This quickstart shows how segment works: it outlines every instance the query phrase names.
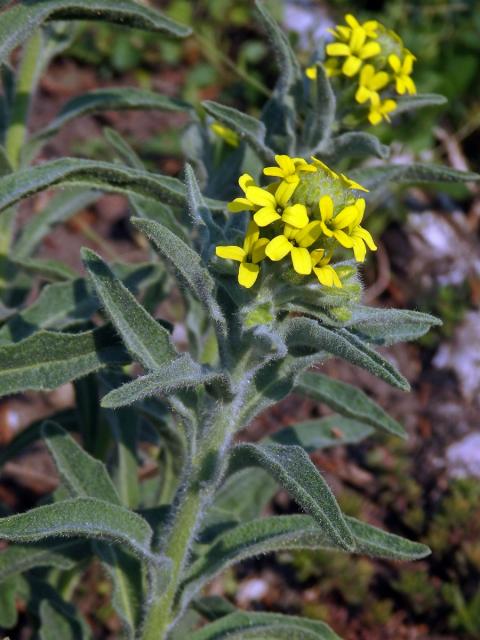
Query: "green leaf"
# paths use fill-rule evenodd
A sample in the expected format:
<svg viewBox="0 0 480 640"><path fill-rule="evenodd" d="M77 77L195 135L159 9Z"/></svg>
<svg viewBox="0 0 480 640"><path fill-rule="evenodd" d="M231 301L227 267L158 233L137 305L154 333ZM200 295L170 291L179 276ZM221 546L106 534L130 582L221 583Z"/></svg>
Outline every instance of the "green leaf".
<svg viewBox="0 0 480 640"><path fill-rule="evenodd" d="M47 600L43 600L40 604L39 610L41 625L39 631L39 636L40 640L58 640L59 637L63 640L86 640L92 636L89 632L87 636L85 623L81 622L76 615L74 607L69 603L52 603Z"/></svg>
<svg viewBox="0 0 480 640"><path fill-rule="evenodd" d="M17 268L33 275L37 275L47 280L59 281L71 280L77 277L78 274L70 267L61 261L50 259L41 259L25 258L23 259L14 259L13 261Z"/></svg>
<svg viewBox="0 0 480 640"><path fill-rule="evenodd" d="M324 150L322 148L321 158L326 162L330 164L336 164L344 158L351 158L375 156L379 158L384 159L388 157L390 153L389 147L381 143L379 139L375 136L364 132L348 132L333 138L330 143Z"/></svg>
<svg viewBox="0 0 480 640"><path fill-rule="evenodd" d="M358 336L368 342L380 345L387 345L416 339L422 336L433 326L438 326L442 324L441 320L429 314L400 309L383 309L358 305L353 309L351 317L345 325Z"/></svg>
<svg viewBox="0 0 480 640"><path fill-rule="evenodd" d="M180 390L197 386L201 384L205 384L217 382L223 378L221 374L204 367L193 361L189 354L185 354L156 369L156 371L140 377L110 392L103 398L101 403L104 408L116 408L128 405L145 398L159 394L172 394Z"/></svg>
<svg viewBox="0 0 480 640"><path fill-rule="evenodd" d="M0 626L3 630L12 628L17 624L18 614L16 603L17 585L17 581L15 577L11 577L0 585L1 593L2 597L0 599ZM8 637L3 640L9 640Z"/></svg>
<svg viewBox="0 0 480 640"><path fill-rule="evenodd" d="M205 618L210 621L216 620L236 611L235 607L227 600L219 596L204 596L193 601L191 607Z"/></svg>
<svg viewBox="0 0 480 640"><path fill-rule="evenodd" d="M348 384L319 373L306 372L299 375L294 391L325 404L344 416L364 423L404 438L406 437L405 429L362 391Z"/></svg>
<svg viewBox="0 0 480 640"><path fill-rule="evenodd" d="M171 97L150 91L129 87L111 87L87 92L74 98L66 103L57 116L43 129L34 135L34 139L42 139L52 136L63 126L76 118L94 113L106 111L143 110L155 110L189 112L193 112L193 108L190 104Z"/></svg>
<svg viewBox="0 0 480 640"><path fill-rule="evenodd" d="M116 444L116 454L114 476L115 483L118 489L122 504L132 509L137 509L140 502L140 486L138 476L137 441L138 435L140 415L136 412L126 409L114 412L110 411L107 414L107 420L114 439Z"/></svg>
<svg viewBox="0 0 480 640"><path fill-rule="evenodd" d="M139 4L131 0L90 0L87 4L81 0L45 0L33 3L28 0L24 0L2 13L0 27L0 62L6 60L10 53L23 42L43 23L50 20L101 20L130 27L157 32L162 32L181 37L189 36L190 29L171 20L158 11Z"/></svg>
<svg viewBox="0 0 480 640"><path fill-rule="evenodd" d="M265 441L286 445L299 445L308 452L312 452L334 446L359 443L371 434L373 430L370 426L358 421L334 415L319 419L306 421L284 428L270 436Z"/></svg>
<svg viewBox="0 0 480 640"><path fill-rule="evenodd" d="M78 334L64 334L53 332L41 331L19 343L0 347L0 396L27 390L52 390L67 382L112 365L120 365L128 362L128 358L118 342L118 338L113 336L110 326Z"/></svg>
<svg viewBox="0 0 480 640"><path fill-rule="evenodd" d="M335 95L323 65L316 65L317 72L317 76L315 81L311 83L310 89L311 93L311 100L306 115L302 138L303 146L305 150L305 155L316 152L330 136L335 119L336 103Z"/></svg>
<svg viewBox="0 0 480 640"><path fill-rule="evenodd" d="M25 258L32 254L38 245L43 239L52 229L56 225L67 220L75 214L91 205L98 199L100 194L87 191L83 189L79 191L73 190L59 193L54 196L43 210L35 215L27 224L22 227L22 232L15 245L14 254L16 258Z"/></svg>
<svg viewBox="0 0 480 640"><path fill-rule="evenodd" d="M24 169L12 174L0 178L0 212L28 197L50 188L57 187L82 185L88 188L131 195L138 195L159 200L168 203L183 205L186 201L185 187L182 182L174 178L105 162L71 158L63 158ZM226 203L207 199L208 206L213 210L223 210Z"/></svg>
<svg viewBox="0 0 480 640"><path fill-rule="evenodd" d="M249 638L257 640L341 640L325 623L304 618L279 614L269 613L237 612L221 618L190 635L190 640L221 640L225 638L232 640L243 640Z"/></svg>
<svg viewBox="0 0 480 640"><path fill-rule="evenodd" d="M310 354L316 351L320 352L324 351L365 369L374 375L387 382L393 386L406 391L410 388L408 382L396 369L393 365L345 329L329 329L314 320L306 318L293 318L284 323L283 330L289 351L295 355L303 355L307 352Z"/></svg>
<svg viewBox="0 0 480 640"><path fill-rule="evenodd" d="M89 249L83 248L82 257L86 269L105 310L130 353L147 369L156 370L176 356L176 351L170 339L169 332L163 327L139 304L135 298L114 274L104 261L95 253Z"/></svg>
<svg viewBox="0 0 480 640"><path fill-rule="evenodd" d="M431 93L432 94L417 94L409 96L396 97L397 106L394 113L395 115L406 112L429 106L437 106L446 104L448 101L445 96Z"/></svg>
<svg viewBox="0 0 480 640"><path fill-rule="evenodd" d="M150 544L152 536L152 530L144 519L128 509L96 498L79 497L35 508L23 513L0 519L0 539L16 542L35 542L57 537L83 537L96 540L103 540L125 546L141 558L150 558Z"/></svg>
<svg viewBox="0 0 480 640"><path fill-rule="evenodd" d="M107 141L113 148L116 152L121 160L127 165L139 169L145 169L144 164L138 155L126 140L115 130L105 126L103 133Z"/></svg>
<svg viewBox="0 0 480 640"><path fill-rule="evenodd" d="M180 278L206 308L221 335L225 337L227 332L225 319L214 295L216 285L208 270L203 266L200 256L166 227L157 222L133 217L132 223L150 239L163 257L174 267Z"/></svg>
<svg viewBox="0 0 480 640"><path fill-rule="evenodd" d="M272 475L275 479L295 500L306 512L310 514L331 539L342 548L348 551L353 550L355 546L352 534L332 493L325 481L304 450L298 446L287 446L268 443L270 444L240 444L233 448L231 469L235 470L251 466L260 467Z"/></svg>
<svg viewBox="0 0 480 640"><path fill-rule="evenodd" d="M60 476L67 486L73 497L94 497L120 506L120 499L103 463L91 456L79 446L67 432L54 422L46 421L42 428L42 434L53 458Z"/></svg>
<svg viewBox="0 0 480 640"><path fill-rule="evenodd" d="M406 165L391 165L358 169L350 172L349 177L358 182L368 189L373 190L385 186L386 182L405 183L436 183L467 182L480 180L480 174L458 170L445 166L429 164L414 163Z"/></svg>
<svg viewBox="0 0 480 640"><path fill-rule="evenodd" d="M230 107L208 100L201 103L208 114L234 131L238 134L241 140L245 140L258 155L261 160L270 164L273 160L274 153L265 143L265 126L262 122L251 116Z"/></svg>
<svg viewBox="0 0 480 640"><path fill-rule="evenodd" d="M300 515L288 515L262 518L243 523L219 535L204 555L200 556L192 565L182 586L183 598L188 601L208 582L231 565L253 557L282 550L305 549L346 550L335 541L310 516ZM425 557L431 552L426 546L383 531L353 518L347 517L346 521L353 534L354 544L352 551L358 554L366 554L376 557L410 561Z"/></svg>

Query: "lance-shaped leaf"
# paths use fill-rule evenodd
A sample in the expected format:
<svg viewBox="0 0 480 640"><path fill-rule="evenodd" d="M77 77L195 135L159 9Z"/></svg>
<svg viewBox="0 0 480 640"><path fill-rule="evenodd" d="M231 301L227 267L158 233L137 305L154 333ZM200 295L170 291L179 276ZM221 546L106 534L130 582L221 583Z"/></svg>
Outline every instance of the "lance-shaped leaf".
<svg viewBox="0 0 480 640"><path fill-rule="evenodd" d="M42 434L51 453L60 476L68 488L73 497L92 497L120 505L119 497L104 464L91 456L79 446L67 432L54 422L48 421L42 426Z"/></svg>
<svg viewBox="0 0 480 640"><path fill-rule="evenodd" d="M240 444L235 447L232 454L231 467L232 471L251 466L260 467L269 473L295 500L305 511L311 515L326 534L342 548L348 551L354 550L355 544L351 531L332 493L327 484L304 450L298 446L287 446L268 443L270 444Z"/></svg>
<svg viewBox="0 0 480 640"><path fill-rule="evenodd" d="M253 557L282 550L309 549L343 550L310 516L300 515L291 515L261 518L242 523L217 537L204 555L200 556L190 567L182 588L182 596L184 600L189 600L208 582L231 565ZM345 517L355 540L355 553L370 555L376 557L408 561L415 560L428 556L431 550L426 546L389 533L353 518Z"/></svg>
<svg viewBox="0 0 480 640"><path fill-rule="evenodd" d="M389 345L399 342L417 339L426 333L433 326L438 326L442 324L441 320L429 314L409 310L397 309L382 309L358 305L353 309L351 317L345 325L357 335L368 342L383 345Z"/></svg>
<svg viewBox="0 0 480 640"><path fill-rule="evenodd" d="M70 569L79 561L88 556L90 552L89 544L65 539L51 539L51 540L27 544L10 544L7 548L0 552L0 583L13 575L21 573L37 567L55 567L64 570Z"/></svg>
<svg viewBox="0 0 480 640"><path fill-rule="evenodd" d="M211 245L216 243L225 239L223 229L216 224L202 194L195 174L191 165L187 163L185 167L185 181L187 194L188 210L193 224L199 228L200 244L202 251L202 257L209 260L209 253ZM171 217L163 216L167 227L182 239L186 239L182 228L178 233L178 223L172 224ZM158 221L162 222L161 217Z"/></svg>
<svg viewBox="0 0 480 640"><path fill-rule="evenodd" d="M274 51L277 67L280 73L277 88L279 95L283 96L288 93L293 86L302 79L302 72L295 54L291 47L287 36L282 30L267 10L264 4L261 0L256 0L255 4L257 9L259 19L271 44Z"/></svg>
<svg viewBox="0 0 480 640"><path fill-rule="evenodd" d="M373 190L384 186L387 182L402 183L442 183L480 181L480 174L455 169L445 166L431 164L413 163L406 165L391 165L358 169L350 172L350 177L361 184L368 189Z"/></svg>
<svg viewBox="0 0 480 640"><path fill-rule="evenodd" d="M397 388L404 390L409 390L409 383L396 369L393 365L345 329L330 329L320 325L317 321L306 318L294 318L286 322L283 329L287 345L290 351L295 354L305 355L306 350L310 353L315 351L328 353L334 355L363 368Z"/></svg>
<svg viewBox="0 0 480 640"><path fill-rule="evenodd" d="M335 164L345 157L349 158L375 156L379 158L384 159L388 157L390 152L389 147L381 143L379 139L374 135L363 132L349 132L340 135L332 139L329 145L322 151L321 158L331 164Z"/></svg>
<svg viewBox="0 0 480 640"><path fill-rule="evenodd" d="M109 87L88 92L74 98L65 104L57 116L43 129L34 135L34 139L42 139L53 135L63 126L76 118L87 115L106 111L143 110L155 110L185 112L193 112L193 107L189 103L164 95L150 91L131 87Z"/></svg>
<svg viewBox="0 0 480 640"><path fill-rule="evenodd" d="M17 587L18 589L17 580L15 577L11 577L0 586L2 595L0 599L0 627L4 629L10 629L17 624L18 614L16 603ZM5 640L9 640L7 637Z"/></svg>
<svg viewBox="0 0 480 640"><path fill-rule="evenodd" d="M63 158L24 169L12 174L0 178L0 211L18 203L23 199L50 188L57 187L83 185L87 188L157 199L169 203L183 205L186 201L185 187L181 181L171 177L105 162L71 158ZM207 199L208 206L213 210L223 210L226 204L215 200Z"/></svg>
<svg viewBox="0 0 480 640"><path fill-rule="evenodd" d="M334 415L315 420L308 420L282 429L270 436L265 440L285 445L299 445L308 452L312 452L334 446L359 443L371 434L373 430L370 426L358 421Z"/></svg>
<svg viewBox="0 0 480 640"><path fill-rule="evenodd" d="M325 404L344 416L363 422L374 427L394 434L404 438L406 437L405 429L362 391L353 386L319 373L306 372L301 374L297 380L294 391Z"/></svg>
<svg viewBox="0 0 480 640"><path fill-rule="evenodd" d="M223 375L204 367L193 361L189 354L185 354L158 368L153 372L138 378L108 393L102 400L102 406L106 408L116 408L129 405L139 400L159 394L169 395L181 390L197 386L201 384L225 384Z"/></svg>
<svg viewBox="0 0 480 640"><path fill-rule="evenodd" d="M41 601L39 608L40 622L39 636L40 640L55 640L59 638L63 640L90 640L92 636L86 623L79 615L75 608L71 603L66 603L59 598L52 602L46 599Z"/></svg>
<svg viewBox="0 0 480 640"><path fill-rule="evenodd" d="M125 26L157 32L165 32L175 36L182 37L189 35L190 29L170 19L158 11L137 3L132 0L90 0L87 4L81 0L47 0L33 3L28 0L22 0L17 4L3 13L0 23L0 62L5 61L11 52L24 41L43 23L50 20L101 20Z"/></svg>
<svg viewBox="0 0 480 640"><path fill-rule="evenodd" d="M432 93L428 94L420 94L401 96L396 99L397 105L394 113L395 115L406 112L430 106L438 106L446 104L448 101L446 97L442 95Z"/></svg>
<svg viewBox="0 0 480 640"><path fill-rule="evenodd" d="M202 264L200 256L173 233L163 225L157 222L133 217L132 222L137 228L148 236L160 253L175 269L184 283L207 309L219 332L222 337L226 337L226 321L214 296L215 283L209 272Z"/></svg>
<svg viewBox="0 0 480 640"><path fill-rule="evenodd" d="M211 101L203 101L202 105L207 113L237 133L241 139L246 141L258 155L263 162L270 163L273 159L274 153L265 143L265 137L266 131L263 123L250 115L243 113L234 108Z"/></svg>
<svg viewBox="0 0 480 640"><path fill-rule="evenodd" d="M207 625L190 635L190 640L221 640L225 638L232 640L243 640L249 638L259 640L292 640L296 638L303 640L341 640L325 623L304 618L280 614L244 612L233 613Z"/></svg>
<svg viewBox="0 0 480 640"><path fill-rule="evenodd" d="M69 219L73 215L94 203L99 197L100 193L85 191L83 188L81 191L71 190L56 194L42 211L36 214L27 224L23 226L21 234L15 245L14 255L19 258L25 258L32 254L38 245L54 226Z"/></svg>
<svg viewBox="0 0 480 640"><path fill-rule="evenodd" d="M123 507L99 499L79 497L35 508L23 513L0 519L0 539L16 542L35 542L57 537L83 537L96 540L104 540L128 547L135 554L143 558L150 558L150 544L152 536L152 529L142 517Z"/></svg>
<svg viewBox="0 0 480 640"><path fill-rule="evenodd" d="M335 95L332 88L323 65L316 65L317 75L311 90L311 105L307 111L302 138L305 153L314 153L330 136L335 117L336 103Z"/></svg>
<svg viewBox="0 0 480 640"><path fill-rule="evenodd" d="M50 259L42 259L27 258L23 259L15 259L12 261L19 270L22 270L32 275L37 275L45 280L54 281L60 281L71 280L77 277L77 272L61 261Z"/></svg>
<svg viewBox="0 0 480 640"><path fill-rule="evenodd" d="M77 334L65 334L53 332L41 331L17 344L0 347L0 396L27 390L52 390L65 383L112 365L126 364L130 360L109 327Z"/></svg>
<svg viewBox="0 0 480 640"><path fill-rule="evenodd" d="M81 253L86 269L105 310L130 353L146 368L152 370L157 369L176 356L176 351L171 342L169 332L154 319L134 297L99 256L89 249L84 248Z"/></svg>

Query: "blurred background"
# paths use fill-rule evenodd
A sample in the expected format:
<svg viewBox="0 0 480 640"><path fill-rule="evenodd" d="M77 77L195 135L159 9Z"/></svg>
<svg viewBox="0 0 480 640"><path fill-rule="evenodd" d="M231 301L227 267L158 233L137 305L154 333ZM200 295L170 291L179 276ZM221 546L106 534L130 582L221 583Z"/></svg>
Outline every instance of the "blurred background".
<svg viewBox="0 0 480 640"><path fill-rule="evenodd" d="M328 362L328 372L348 382L355 382L409 429L408 442L377 434L366 443L327 450L313 458L332 486L344 511L391 531L429 544L433 552L428 559L410 565L321 552L284 553L243 563L212 583L207 593L224 595L243 608L297 613L326 621L346 640L480 639L480 280L480 186L466 185L385 189L370 205L367 226L378 240L379 250L364 267L365 303L429 311L444 321L419 342L385 350L412 384L412 393L405 395L345 363ZM267 40L254 20L252 0L152 0L149 4L194 27L195 35L182 42L105 25L82 24L71 47L54 61L42 81L40 94L32 114L32 128L49 122L67 99L98 87L136 85L199 103L210 98L258 115L276 77ZM419 91L442 93L450 100L446 106L425 109L373 130L386 143L391 143L395 162L432 161L480 172L480 4L479 0L302 1L270 0L267 5L289 34L305 66L329 29L351 11L361 20L375 18L399 33L417 58L414 76ZM105 113L80 119L58 134L44 149L42 160L67 155L112 160L112 153L101 132L106 126L119 130L151 168L173 175L181 173L183 162L181 132L186 123L183 115L146 112ZM80 272L79 247L88 244L109 259L138 260L147 250L129 226L129 212L125 198L109 195L53 232L42 246L41 255L63 259ZM56 486L55 472L39 446L5 465L0 476L0 504L4 510L23 511ZM6 445L26 424L73 402L72 389L67 386L53 393L10 398L0 403L0 444ZM109 603L110 587L99 566L86 573L74 596L100 638L119 638L119 623ZM325 415L326 407L293 396L256 420L241 438L255 440L295 419ZM293 512L296 508L281 491L269 507L271 513ZM40 195L23 208L24 221L44 207L46 195ZM29 629L20 627L10 638L30 638ZM171 308L170 315L182 323L181 310Z"/></svg>

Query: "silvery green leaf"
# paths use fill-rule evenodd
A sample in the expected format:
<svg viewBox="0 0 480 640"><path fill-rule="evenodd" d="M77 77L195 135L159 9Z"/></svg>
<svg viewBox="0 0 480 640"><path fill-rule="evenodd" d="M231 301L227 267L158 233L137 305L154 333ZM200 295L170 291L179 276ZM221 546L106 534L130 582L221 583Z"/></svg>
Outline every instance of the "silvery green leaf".
<svg viewBox="0 0 480 640"><path fill-rule="evenodd" d="M120 506L120 499L104 464L91 456L83 449L75 441L63 428L51 421L46 421L42 428L42 433L61 478L71 493L72 497L94 497Z"/></svg>
<svg viewBox="0 0 480 640"><path fill-rule="evenodd" d="M76 20L101 19L105 21L131 27L158 32L162 32L181 37L189 35L190 29L175 22L158 11L130 0L91 0L87 3L80 0L45 0L33 4L27 0L22 0L18 3L2 13L0 24L0 61L4 61L14 49L25 41L40 25L50 20Z"/></svg>
<svg viewBox="0 0 480 640"><path fill-rule="evenodd" d="M71 280L77 277L78 274L70 267L61 261L50 259L21 258L13 260L14 264L20 269L30 274L39 276L43 279L51 281L60 281Z"/></svg>
<svg viewBox="0 0 480 640"><path fill-rule="evenodd" d="M304 149L305 155L315 153L317 149L321 148L330 136L335 119L336 99L330 82L324 69L323 65L316 65L317 73L316 80L310 82L310 102L306 112L305 120L302 137L302 144Z"/></svg>
<svg viewBox="0 0 480 640"><path fill-rule="evenodd" d="M12 168L6 154L5 148L1 145L0 146L0 176L6 175L12 172Z"/></svg>
<svg viewBox="0 0 480 640"><path fill-rule="evenodd" d="M140 502L140 485L138 475L137 443L140 418L139 414L128 409L107 412L107 421L115 441L116 447L113 477L121 499L122 504L132 509L137 509Z"/></svg>
<svg viewBox="0 0 480 640"><path fill-rule="evenodd" d="M417 339L429 331L432 326L438 326L442 324L441 320L429 314L409 310L397 309L384 309L357 305L352 311L351 317L345 325L358 336L368 342L380 345L390 345L395 343Z"/></svg>
<svg viewBox="0 0 480 640"><path fill-rule="evenodd" d="M14 255L19 258L25 258L32 254L38 245L43 239L52 229L56 225L67 220L72 216L91 205L98 199L100 194L83 190L69 190L56 194L45 207L39 212L27 223L22 228L20 237L15 244Z"/></svg>
<svg viewBox="0 0 480 640"><path fill-rule="evenodd" d="M353 386L319 373L305 372L300 375L296 383L295 392L324 403L342 415L405 438L406 434L405 429L362 391Z"/></svg>
<svg viewBox="0 0 480 640"><path fill-rule="evenodd" d="M195 174L191 165L187 163L185 166L185 178L187 197L188 209L191 220L193 224L199 227L202 233L202 227L205 227L206 235L204 242L208 245L212 239L215 243L219 238L223 238L223 231L215 222L202 194Z"/></svg>
<svg viewBox="0 0 480 640"><path fill-rule="evenodd" d="M0 178L0 212L28 197L50 188L57 187L83 185L87 188L157 199L163 202L184 205L186 200L185 188L182 182L175 178L105 162L71 158L62 158L30 167ZM208 206L213 210L223 210L225 206L223 202L207 199Z"/></svg>
<svg viewBox="0 0 480 640"><path fill-rule="evenodd" d="M430 164L414 163L406 165L394 165L380 166L357 169L349 172L349 177L358 182L368 189L373 190L385 186L387 182L402 183L439 183L462 182L476 181L480 180L480 174L454 169L446 166Z"/></svg>
<svg viewBox="0 0 480 640"><path fill-rule="evenodd" d="M262 122L251 116L231 107L207 100L201 103L208 114L237 133L241 140L246 141L265 163L271 163L273 160L274 152L266 145L265 140L266 131L265 126Z"/></svg>
<svg viewBox="0 0 480 640"><path fill-rule="evenodd" d="M145 398L160 394L170 395L183 389L194 387L203 384L222 384L222 374L208 369L193 361L189 354L184 354L174 360L156 368L154 372L139 377L131 382L125 384L107 394L102 400L102 407L107 408L116 408L126 406Z"/></svg>
<svg viewBox="0 0 480 640"><path fill-rule="evenodd" d="M205 618L210 621L216 620L236 611L234 605L229 601L219 596L206 596L195 599L190 606Z"/></svg>
<svg viewBox="0 0 480 640"><path fill-rule="evenodd" d="M16 576L12 576L0 584L1 593L0 604L0 626L3 630L10 629L16 626L18 618L17 603L16 604L17 586ZM2 554L0 552L0 559ZM8 640L8 637L4 639Z"/></svg>
<svg viewBox="0 0 480 640"><path fill-rule="evenodd" d="M325 481L304 450L298 446L287 446L269 443L265 444L246 444L238 444L233 450L232 454L231 469L234 470L251 467L259 467L267 471L318 524L332 540L343 549L349 551L354 550L355 544L351 531L331 491Z"/></svg>
<svg viewBox="0 0 480 640"><path fill-rule="evenodd" d="M419 93L411 96L405 95L396 98L397 106L395 110L394 115L430 106L438 106L446 104L448 101L446 97L442 95L431 93L427 93L423 94Z"/></svg>
<svg viewBox="0 0 480 640"><path fill-rule="evenodd" d="M44 599L40 604L39 610L41 623L39 631L39 636L40 640L57 640L62 637L62 640L88 640L92 637L85 622L80 620L74 607L69 603L59 602L55 601L54 603Z"/></svg>
<svg viewBox="0 0 480 640"><path fill-rule="evenodd" d="M359 443L371 434L373 430L370 426L355 420L334 415L319 419L308 420L282 429L267 438L264 442L274 442L278 444L300 446L308 452L312 452L329 447Z"/></svg>
<svg viewBox="0 0 480 640"><path fill-rule="evenodd" d="M112 365L125 364L129 359L118 342L118 338L113 335L110 326L76 334L65 334L54 332L40 331L19 343L0 347L0 396L27 390L52 390L65 383Z"/></svg>
<svg viewBox="0 0 480 640"><path fill-rule="evenodd" d="M345 329L326 328L314 320L306 318L293 318L284 323L283 330L286 342L290 352L295 355L305 355L306 353L325 352L343 359L365 369L374 375L394 386L403 390L409 390L409 383L396 369L393 365Z"/></svg>
<svg viewBox="0 0 480 640"><path fill-rule="evenodd" d="M388 158L390 151L389 147L381 143L379 139L374 135L358 131L345 133L333 138L325 149L322 149L320 156L326 163L334 165L344 158L349 158L374 156L383 159Z"/></svg>
<svg viewBox="0 0 480 640"><path fill-rule="evenodd" d="M116 151L120 158L127 165L141 170L145 168L144 164L138 155L126 140L115 130L109 127L104 127L103 133L107 141L113 148Z"/></svg>
<svg viewBox="0 0 480 640"><path fill-rule="evenodd" d="M35 508L25 512L0 519L0 539L15 542L35 542L53 538L66 537L82 537L97 540L104 540L116 544L123 545L142 558L150 558L150 544L152 536L152 530L144 519L126 508L95 498L79 497Z"/></svg>
<svg viewBox="0 0 480 640"><path fill-rule="evenodd" d="M155 370L176 356L176 351L170 339L169 332L156 321L138 302L107 265L99 256L89 249L83 248L82 253L82 258L91 281L105 310L129 351L146 369Z"/></svg>
<svg viewBox="0 0 480 640"><path fill-rule="evenodd" d="M216 621L207 625L189 636L191 640L222 640L226 638L230 640L245 640L249 638L257 640L341 640L325 623L305 618L280 614L239 611L223 617Z"/></svg>

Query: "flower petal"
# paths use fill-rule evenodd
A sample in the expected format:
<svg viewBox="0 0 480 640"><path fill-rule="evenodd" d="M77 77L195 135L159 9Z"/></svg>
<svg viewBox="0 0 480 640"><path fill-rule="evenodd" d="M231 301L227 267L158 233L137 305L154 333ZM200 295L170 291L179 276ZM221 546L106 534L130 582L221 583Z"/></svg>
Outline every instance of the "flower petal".
<svg viewBox="0 0 480 640"><path fill-rule="evenodd" d="M305 73L308 78L312 80L316 80L317 76L317 69L316 65L314 65L307 68L306 67Z"/></svg>
<svg viewBox="0 0 480 640"><path fill-rule="evenodd" d="M361 238L355 237L353 240L353 249L356 262L364 262L366 255L366 248L365 244Z"/></svg>
<svg viewBox="0 0 480 640"><path fill-rule="evenodd" d="M320 248L312 251L310 255L312 263L312 266L316 266L320 261L324 259L325 254L325 250Z"/></svg>
<svg viewBox="0 0 480 640"><path fill-rule="evenodd" d="M357 73L361 66L362 61L359 57L355 56L349 56L345 62L342 67L342 72L348 77L353 77Z"/></svg>
<svg viewBox="0 0 480 640"><path fill-rule="evenodd" d="M385 87L388 83L389 79L389 75L385 72L382 71L375 74L371 80L371 88L376 91L378 91Z"/></svg>
<svg viewBox="0 0 480 640"><path fill-rule="evenodd" d="M283 170L281 168L271 166L273 167L267 167L263 169L263 171L264 175L272 177L276 177L283 178L284 174Z"/></svg>
<svg viewBox="0 0 480 640"><path fill-rule="evenodd" d="M351 35L349 44L352 52L358 52L363 46L365 42L366 38L366 32L360 27L358 28L354 28Z"/></svg>
<svg viewBox="0 0 480 640"><path fill-rule="evenodd" d="M255 186L255 182L253 178L250 174L246 173L245 173L240 176L238 183L241 188L244 192L245 194L246 189L250 186Z"/></svg>
<svg viewBox="0 0 480 640"><path fill-rule="evenodd" d="M246 288L251 288L257 280L260 270L259 265L246 262L242 262L239 267L238 276L238 281L240 285Z"/></svg>
<svg viewBox="0 0 480 640"><path fill-rule="evenodd" d="M240 247L234 245L232 246L216 246L216 255L221 258L233 260L241 262L245 258L246 254L244 250Z"/></svg>
<svg viewBox="0 0 480 640"><path fill-rule="evenodd" d="M379 43L375 41L371 41L363 46L359 53L359 57L363 60L373 57L381 53L381 48Z"/></svg>
<svg viewBox="0 0 480 640"><path fill-rule="evenodd" d="M322 222L318 221L313 221L305 227L298 232L295 236L295 240L298 245L303 248L311 246L320 236L322 232L322 225L325 226Z"/></svg>
<svg viewBox="0 0 480 640"><path fill-rule="evenodd" d="M266 247L265 252L268 257L273 261L278 261L284 258L291 250L293 245L290 242L284 235L279 235L272 239Z"/></svg>
<svg viewBox="0 0 480 640"><path fill-rule="evenodd" d="M346 248L352 248L354 244L354 240L343 231L339 229L333 232L333 235L335 238L339 243L340 244Z"/></svg>
<svg viewBox="0 0 480 640"><path fill-rule="evenodd" d="M246 255L249 255L255 243L258 239L260 234L259 233L259 229L257 225L254 221L250 221L247 229L243 245L244 250Z"/></svg>
<svg viewBox="0 0 480 640"><path fill-rule="evenodd" d="M399 72L401 68L401 62L399 57L395 54L390 54L388 57L388 62L391 67L395 73Z"/></svg>
<svg viewBox="0 0 480 640"><path fill-rule="evenodd" d="M298 176L294 176L296 177L296 181L290 182L282 181L278 186L275 192L275 198L277 202L280 206L285 207L292 196L299 182Z"/></svg>
<svg viewBox="0 0 480 640"><path fill-rule="evenodd" d="M266 255L265 250L266 247L269 242L269 238L259 238L255 243L252 250L251 254L252 258L252 262L256 264L257 263L264 259Z"/></svg>
<svg viewBox="0 0 480 640"><path fill-rule="evenodd" d="M256 224L260 227L265 227L269 225L273 222L281 218L280 214L278 214L276 210L271 207L263 207L254 214L254 220Z"/></svg>
<svg viewBox="0 0 480 640"><path fill-rule="evenodd" d="M253 203L248 199L241 197L239 197L228 203L227 208L230 212L239 212L243 211L250 210L254 207Z"/></svg>
<svg viewBox="0 0 480 640"><path fill-rule="evenodd" d="M349 45L342 43L329 43L326 48L326 53L330 56L349 56L351 51Z"/></svg>
<svg viewBox="0 0 480 640"><path fill-rule="evenodd" d="M333 201L331 197L327 195L320 197L319 208L322 220L322 221L327 222L333 217L333 212L334 206Z"/></svg>
<svg viewBox="0 0 480 640"><path fill-rule="evenodd" d="M325 266L314 268L313 270L319 281L322 285L328 287L332 287L333 285L332 267L325 265Z"/></svg>
<svg viewBox="0 0 480 640"><path fill-rule="evenodd" d="M367 245L369 249L373 251L377 250L377 247L370 233L364 228L358 225L353 231L353 236L361 238Z"/></svg>
<svg viewBox="0 0 480 640"><path fill-rule="evenodd" d="M332 222L334 229L342 229L347 227L351 225L355 220L359 214L358 210L355 205L349 205L342 209L335 217Z"/></svg>
<svg viewBox="0 0 480 640"><path fill-rule="evenodd" d="M286 207L282 215L282 219L285 223L290 225L296 228L301 229L307 225L309 221L307 210L305 205L300 204L296 204L291 206Z"/></svg>
<svg viewBox="0 0 480 640"><path fill-rule="evenodd" d="M256 186L252 186L247 188L246 193L246 197L250 200L255 204L262 207L269 206L276 207L276 201L274 196L266 190Z"/></svg>
<svg viewBox="0 0 480 640"><path fill-rule="evenodd" d="M309 275L312 270L312 264L309 251L305 248L296 247L292 247L291 252L291 256L293 267L296 272L301 275Z"/></svg>

